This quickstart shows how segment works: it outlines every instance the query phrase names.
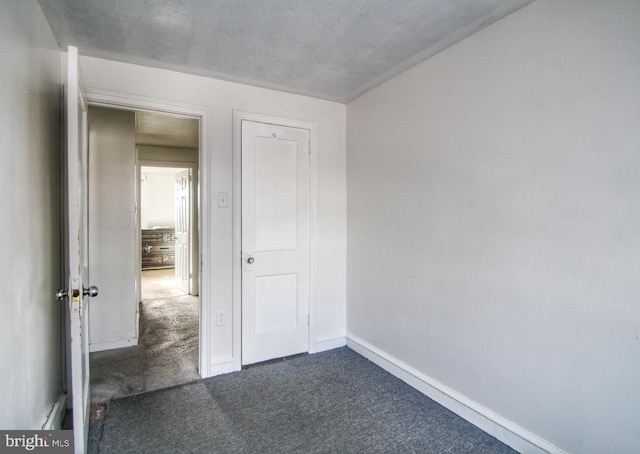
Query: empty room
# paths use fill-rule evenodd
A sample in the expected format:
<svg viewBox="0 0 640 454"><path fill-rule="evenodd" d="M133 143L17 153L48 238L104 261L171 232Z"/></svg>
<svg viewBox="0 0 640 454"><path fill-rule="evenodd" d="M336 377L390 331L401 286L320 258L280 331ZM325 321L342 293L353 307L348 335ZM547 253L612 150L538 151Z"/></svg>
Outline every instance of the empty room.
<svg viewBox="0 0 640 454"><path fill-rule="evenodd" d="M0 0L2 173L4 258L1 334L0 431L51 431L73 428L74 452L409 452L634 453L640 445L640 82L640 3L634 0L434 0L228 1ZM149 312L170 298L190 301L190 353L163 356L157 367L142 358L117 369L117 358L99 367L112 381L104 393L95 395L98 356L125 355L140 358L149 332L159 348L184 312ZM165 118L191 125L190 144L167 144L168 122L141 139L144 119ZM144 297L143 278L151 272L168 277L169 296ZM123 119L127 127L101 140L104 116ZM146 192L163 176L169 202L158 201ZM124 385L124 376L143 377L152 387ZM150 220L150 209L166 213Z"/></svg>

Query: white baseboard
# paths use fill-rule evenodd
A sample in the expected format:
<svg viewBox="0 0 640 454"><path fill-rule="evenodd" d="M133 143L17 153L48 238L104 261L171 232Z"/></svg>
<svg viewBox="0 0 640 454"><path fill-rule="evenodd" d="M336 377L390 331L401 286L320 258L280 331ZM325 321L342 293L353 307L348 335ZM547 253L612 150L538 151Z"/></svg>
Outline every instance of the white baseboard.
<svg viewBox="0 0 640 454"><path fill-rule="evenodd" d="M48 415L46 416L44 424L42 426L41 430L59 430L62 424L62 420L64 417L67 406L67 393L61 393L56 401L52 406L50 410Z"/></svg>
<svg viewBox="0 0 640 454"><path fill-rule="evenodd" d="M342 347L346 345L346 336L340 336L340 337L322 340L316 342L314 348L311 349L309 353L317 353L334 349Z"/></svg>
<svg viewBox="0 0 640 454"><path fill-rule="evenodd" d="M533 454L549 453L554 454L568 454L564 450L543 439L483 406L430 377L424 374L356 336L347 334L347 346L443 406L520 453Z"/></svg>
<svg viewBox="0 0 640 454"><path fill-rule="evenodd" d="M209 366L209 375L201 377L204 378L225 374L241 370L242 366L239 359L235 359L232 357L223 357L212 362ZM317 342L309 352L311 354L322 352L345 346L347 341L345 336L328 339Z"/></svg>
<svg viewBox="0 0 640 454"><path fill-rule="evenodd" d="M90 343L89 348L90 352L95 352L129 347L138 346L138 337L134 337L129 339L120 339L111 341L96 343Z"/></svg>

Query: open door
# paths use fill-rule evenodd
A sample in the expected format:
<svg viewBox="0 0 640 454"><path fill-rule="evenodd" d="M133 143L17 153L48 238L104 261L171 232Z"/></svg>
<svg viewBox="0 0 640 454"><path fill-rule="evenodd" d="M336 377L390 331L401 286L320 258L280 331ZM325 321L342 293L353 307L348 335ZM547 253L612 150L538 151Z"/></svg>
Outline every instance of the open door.
<svg viewBox="0 0 640 454"><path fill-rule="evenodd" d="M70 390L73 415L74 444L76 453L85 453L87 444L89 408L89 346L87 301L89 296L97 296L97 287L88 287L88 207L87 156L87 107L79 73L77 48L70 46L68 50L68 68L66 92L67 201L67 261L68 288L58 292L58 298L68 300L68 355Z"/></svg>
<svg viewBox="0 0 640 454"><path fill-rule="evenodd" d="M190 245L191 213L191 170L187 169L180 172L175 175L175 273L176 287L188 294L190 293L191 262Z"/></svg>

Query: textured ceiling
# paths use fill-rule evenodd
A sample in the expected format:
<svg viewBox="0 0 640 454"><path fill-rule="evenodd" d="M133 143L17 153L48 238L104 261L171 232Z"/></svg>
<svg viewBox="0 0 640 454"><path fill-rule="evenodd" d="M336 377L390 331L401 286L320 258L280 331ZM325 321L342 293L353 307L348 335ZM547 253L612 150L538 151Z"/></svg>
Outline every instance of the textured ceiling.
<svg viewBox="0 0 640 454"><path fill-rule="evenodd" d="M308 95L340 102L348 102L361 94L529 3L534 0L38 0L61 48L75 44L83 55L174 70Z"/></svg>

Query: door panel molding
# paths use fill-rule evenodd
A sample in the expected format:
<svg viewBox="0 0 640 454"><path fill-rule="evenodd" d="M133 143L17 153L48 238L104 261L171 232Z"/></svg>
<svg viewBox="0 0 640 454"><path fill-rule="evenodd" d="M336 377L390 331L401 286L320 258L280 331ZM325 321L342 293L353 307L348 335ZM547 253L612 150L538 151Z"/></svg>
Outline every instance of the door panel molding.
<svg viewBox="0 0 640 454"><path fill-rule="evenodd" d="M243 261L242 238L242 121L249 121L284 127L309 130L310 149L309 164L309 353L318 352L316 330L315 290L316 250L317 199L317 131L318 127L316 123L241 111L233 111L233 195L232 199L233 215L233 303L232 323L233 333L233 370L240 370L242 366L242 272Z"/></svg>

